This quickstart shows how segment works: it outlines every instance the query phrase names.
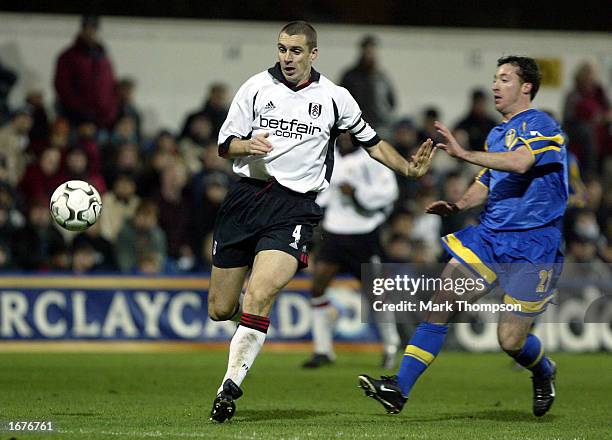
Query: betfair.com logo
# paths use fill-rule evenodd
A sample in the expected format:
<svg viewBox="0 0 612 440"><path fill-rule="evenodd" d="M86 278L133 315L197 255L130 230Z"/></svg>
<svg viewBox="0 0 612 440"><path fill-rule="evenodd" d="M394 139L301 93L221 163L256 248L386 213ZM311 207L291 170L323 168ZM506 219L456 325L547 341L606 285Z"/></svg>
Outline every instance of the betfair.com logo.
<svg viewBox="0 0 612 440"><path fill-rule="evenodd" d="M302 123L296 119L289 120L272 118L273 117L267 118L263 116L260 116L260 127L273 129L275 130L272 134L279 137L296 139L298 140L302 140L304 133L313 136L322 132L321 128L310 123L308 124Z"/></svg>

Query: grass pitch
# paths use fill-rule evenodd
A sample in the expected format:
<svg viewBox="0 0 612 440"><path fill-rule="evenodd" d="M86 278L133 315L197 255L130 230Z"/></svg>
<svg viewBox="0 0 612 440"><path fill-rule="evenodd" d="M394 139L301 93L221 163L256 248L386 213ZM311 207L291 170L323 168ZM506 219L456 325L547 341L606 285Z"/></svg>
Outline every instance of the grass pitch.
<svg viewBox="0 0 612 440"><path fill-rule="evenodd" d="M230 422L215 425L208 420L211 404L225 369L227 353L218 351L204 351L195 353L106 354L0 353L0 425L0 439L187 439L318 439L337 438L432 439L612 439L612 356L608 354L554 354L558 366L557 399L550 413L539 419L531 415L531 386L528 372L514 370L504 354L478 354L443 352L417 384L403 413L395 416L385 414L381 406L358 390L356 376L361 373L380 374L377 354L341 353L336 365L313 371L299 368L307 354L262 353L243 385L245 395L237 401L237 414ZM55 433L26 433L5 431L8 421L53 421Z"/></svg>

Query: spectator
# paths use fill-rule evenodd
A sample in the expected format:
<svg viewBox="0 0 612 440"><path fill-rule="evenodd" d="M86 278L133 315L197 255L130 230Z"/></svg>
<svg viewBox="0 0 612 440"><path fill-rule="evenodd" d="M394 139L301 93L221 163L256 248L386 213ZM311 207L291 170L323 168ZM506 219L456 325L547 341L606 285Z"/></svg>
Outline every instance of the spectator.
<svg viewBox="0 0 612 440"><path fill-rule="evenodd" d="M2 206L8 211L8 220L12 229L17 229L22 227L26 224L26 220L20 209L22 202L19 198L19 194L16 189L5 181L2 181L1 174L1 166L0 168L0 206Z"/></svg>
<svg viewBox="0 0 612 440"><path fill-rule="evenodd" d="M89 168L90 171L96 173L100 173L102 169L102 161L100 149L96 137L96 128L94 124L90 122L82 122L77 127L76 134L76 138L74 141L74 145L78 146L84 149L87 155Z"/></svg>
<svg viewBox="0 0 612 440"><path fill-rule="evenodd" d="M188 172L184 163L180 160L172 160L162 171L160 188L153 198L159 209L159 222L167 238L168 254L176 264L179 271L187 271L192 269L195 263L192 245L193 237L193 209L192 200L187 186L188 180Z"/></svg>
<svg viewBox="0 0 612 440"><path fill-rule="evenodd" d="M410 263L417 264L424 264L433 263L437 262L436 257L435 249L427 244L424 240L421 239L411 240L412 251L410 255Z"/></svg>
<svg viewBox="0 0 612 440"><path fill-rule="evenodd" d="M36 142L30 144L29 149L30 153L34 156L35 159L39 159L43 151L48 148L56 148L62 153L67 149L70 139L70 128L67 120L63 118L59 117L49 126L49 133L47 139L41 143Z"/></svg>
<svg viewBox="0 0 612 440"><path fill-rule="evenodd" d="M228 93L226 84L220 83L213 83L209 89L208 96L202 108L188 115L183 125L179 139L192 138L194 135L197 136L197 130L194 130L193 124L199 116L203 116L211 123L211 137L216 138L223 123L227 117L228 109L228 104L227 99ZM192 139L195 143L199 143L197 139Z"/></svg>
<svg viewBox="0 0 612 440"><path fill-rule="evenodd" d="M161 184L161 177L163 170L173 162L178 159L177 155L157 147L149 158L143 172L140 176L137 186L138 191L140 196L144 198L150 197L159 192Z"/></svg>
<svg viewBox="0 0 612 440"><path fill-rule="evenodd" d="M441 141L441 137L438 133L434 123L440 120L440 112L438 108L433 106L425 108L423 112L423 124L422 128L418 131L418 142L419 144L425 141L426 139L431 138L435 143Z"/></svg>
<svg viewBox="0 0 612 440"><path fill-rule="evenodd" d="M101 231L102 229L100 220L93 225L75 237L72 244L73 251L74 255L73 260L73 271L75 267L74 259L77 259L77 250L84 249L85 257L92 260L87 265L87 271L98 272L107 272L117 270L115 259L114 251L112 243L102 236Z"/></svg>
<svg viewBox="0 0 612 440"><path fill-rule="evenodd" d="M348 90L358 103L362 111L363 119L375 129L381 137L388 137L391 126L393 111L396 105L395 94L391 82L387 76L379 67L378 54L378 38L367 34L361 41L359 58L355 66L351 68L343 74L340 85Z"/></svg>
<svg viewBox="0 0 612 440"><path fill-rule="evenodd" d="M96 188L100 194L104 194L106 191L106 184L104 178L100 173L90 170L88 166L88 157L86 152L82 147L75 146L68 150L65 157L64 170L63 170L61 179L62 181L73 180L80 180L88 182Z"/></svg>
<svg viewBox="0 0 612 440"><path fill-rule="evenodd" d="M136 144L130 143L126 143L121 145L111 154L106 155L106 161L104 167L104 174L105 180L109 186L113 186L115 180L119 174L126 173L132 174L135 180L140 177L142 165L138 147Z"/></svg>
<svg viewBox="0 0 612 440"><path fill-rule="evenodd" d="M392 235L385 247L385 252L387 257L387 261L391 263L410 263L412 255L412 249L410 241L403 235Z"/></svg>
<svg viewBox="0 0 612 440"><path fill-rule="evenodd" d="M410 211L406 210L398 210L392 214L388 221L388 231L386 231L386 235L390 235L392 237L403 236L406 240L410 240L414 225L414 217Z"/></svg>
<svg viewBox="0 0 612 440"><path fill-rule="evenodd" d="M73 245L72 250L72 264L71 268L73 273L78 274L85 274L94 272L95 266L95 253L90 244L84 242L80 242Z"/></svg>
<svg viewBox="0 0 612 440"><path fill-rule="evenodd" d="M394 126L393 137L393 144L401 155L405 158L409 159L416 151L419 145L417 142L418 133L415 125L412 119L408 117L405 117L397 122Z"/></svg>
<svg viewBox="0 0 612 440"><path fill-rule="evenodd" d="M580 278L583 282L587 279L594 280L609 281L612 275L610 269L600 257L598 253L599 248L605 244L605 239L600 233L594 213L585 208L576 212L569 231L566 236L567 252L562 277L569 281L575 281Z"/></svg>
<svg viewBox="0 0 612 440"><path fill-rule="evenodd" d="M171 132L167 130L160 130L157 135L154 142L154 149L157 149L163 151L172 155L177 155L179 150L175 136Z"/></svg>
<svg viewBox="0 0 612 440"><path fill-rule="evenodd" d="M488 94L483 89L476 89L472 92L471 99L471 104L467 115L459 122L455 128L465 130L468 137L468 141L465 145L469 145L472 150L484 151L484 147L488 133L497 125L497 121L489 114L487 109L489 102Z"/></svg>
<svg viewBox="0 0 612 440"><path fill-rule="evenodd" d="M26 225L15 233L13 253L16 264L20 269L33 270L64 269L68 268L67 249L61 234L51 223L48 204L48 198L36 198L31 204L28 213L28 219Z"/></svg>
<svg viewBox="0 0 612 440"><path fill-rule="evenodd" d="M137 272L141 274L148 275L152 275L159 274L163 269L163 256L158 252L148 252L139 257L137 268Z"/></svg>
<svg viewBox="0 0 612 440"><path fill-rule="evenodd" d="M33 122L32 115L33 109L29 106L24 106L15 111L7 124L0 128L0 154L4 159L7 173L6 180L12 185L17 185L23 174L27 164L25 153L28 146L28 134Z"/></svg>
<svg viewBox="0 0 612 440"><path fill-rule="evenodd" d="M207 256L203 253L207 237L213 232L214 224L219 208L227 193L230 182L230 178L226 173L219 171L213 171L197 175L192 181L195 196L194 216L194 249L197 254L196 257L201 263L205 264L207 260Z"/></svg>
<svg viewBox="0 0 612 440"><path fill-rule="evenodd" d="M181 139L180 144L180 150L184 160L188 164L191 174L197 174L202 168L201 158L207 145L214 142L216 147L216 139L214 136L212 123L206 115L197 115L192 120L189 126L188 136Z"/></svg>
<svg viewBox="0 0 612 440"><path fill-rule="evenodd" d="M74 127L84 121L94 122L99 129L110 129L115 121L119 111L115 77L111 62L104 47L98 40L99 18L95 16L84 16L81 21L81 28L73 45L64 50L58 58L54 81L60 111Z"/></svg>
<svg viewBox="0 0 612 440"><path fill-rule="evenodd" d="M116 241L117 237L125 222L131 219L140 203L140 199L136 194L136 184L133 175L129 173L120 173L114 181L112 190L102 196L102 203L103 209L101 217L98 223L100 224L102 237L112 243Z"/></svg>
<svg viewBox="0 0 612 440"><path fill-rule="evenodd" d="M158 208L154 203L148 200L143 200L137 208L133 218L125 223L119 234L115 247L116 259L119 269L125 273L132 272L138 269L139 262L146 256L150 254L155 254L160 256L162 262L165 261L167 252L166 236L158 224Z"/></svg>
<svg viewBox="0 0 612 440"><path fill-rule="evenodd" d="M48 114L44 104L42 91L36 89L32 89L27 93L26 100L27 104L32 108L32 126L29 132L29 144L28 149L31 151L41 151L47 144L50 132L50 126Z"/></svg>
<svg viewBox="0 0 612 440"><path fill-rule="evenodd" d="M42 153L38 161L29 166L20 182L18 189L23 196L27 205L37 199L43 199L48 200L54 191L62 182L62 175L60 171L61 161L61 152L56 148L47 148Z"/></svg>
<svg viewBox="0 0 612 440"><path fill-rule="evenodd" d="M13 249L14 229L10 220L10 209L6 206L0 204L0 270L7 270L13 268Z"/></svg>
<svg viewBox="0 0 612 440"><path fill-rule="evenodd" d="M6 66L0 61L0 125L4 124L7 120L9 118L10 112L8 105L8 97L11 90L17 81L18 77L11 69Z"/></svg>
<svg viewBox="0 0 612 440"><path fill-rule="evenodd" d="M117 90L119 105L119 119L125 116L129 116L133 120L135 125L136 139L137 143L140 143L142 139L142 119L141 114L134 102L134 91L136 87L136 83L135 80L129 77L125 77L120 79Z"/></svg>
<svg viewBox="0 0 612 440"><path fill-rule="evenodd" d="M120 145L127 143L139 144L139 138L137 128L137 122L132 114L125 114L116 120L110 135L110 148L116 148Z"/></svg>
<svg viewBox="0 0 612 440"><path fill-rule="evenodd" d="M600 156L607 155L612 152L612 136L610 128L612 123L612 109L604 88L597 77L595 68L591 63L585 62L579 66L575 74L573 88L566 97L563 109L563 122L564 128L569 138L569 147L578 157L586 175L597 170Z"/></svg>

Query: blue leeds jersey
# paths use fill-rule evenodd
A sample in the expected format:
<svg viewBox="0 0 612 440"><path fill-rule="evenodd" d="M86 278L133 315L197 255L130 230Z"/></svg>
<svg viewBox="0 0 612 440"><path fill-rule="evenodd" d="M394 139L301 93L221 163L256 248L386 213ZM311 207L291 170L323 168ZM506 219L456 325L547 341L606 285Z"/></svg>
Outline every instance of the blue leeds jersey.
<svg viewBox="0 0 612 440"><path fill-rule="evenodd" d="M534 109L529 109L516 115L509 120L498 125L489 133L485 147L490 153L513 151L522 146L526 146L534 156L535 162L530 169L524 174L485 169L477 176L476 180L487 187L489 191L486 205L480 219L481 224L493 230L524 230L536 228L551 224L562 217L565 211L568 198L568 179L565 136L557 122L544 112Z"/></svg>

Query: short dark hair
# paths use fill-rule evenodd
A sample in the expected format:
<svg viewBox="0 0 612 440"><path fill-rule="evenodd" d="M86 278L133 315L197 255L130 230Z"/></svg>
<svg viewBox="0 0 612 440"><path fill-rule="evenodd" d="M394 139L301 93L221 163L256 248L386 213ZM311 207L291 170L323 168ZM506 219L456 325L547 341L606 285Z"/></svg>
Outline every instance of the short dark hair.
<svg viewBox="0 0 612 440"><path fill-rule="evenodd" d="M92 14L88 15L83 15L81 18L81 29L85 28L87 26L91 26L97 29L99 28L100 24L100 17L96 15L90 15Z"/></svg>
<svg viewBox="0 0 612 440"><path fill-rule="evenodd" d="M474 102L478 100L486 99L487 95L485 91L484 90L480 88L475 88L477 89L473 89L471 97L472 98L472 102Z"/></svg>
<svg viewBox="0 0 612 440"><path fill-rule="evenodd" d="M279 33L285 33L289 35L305 35L307 44L310 50L317 47L317 33L312 25L304 21L292 21L284 26Z"/></svg>
<svg viewBox="0 0 612 440"><path fill-rule="evenodd" d="M532 87L530 95L532 102L535 97L539 89L541 81L541 73L538 65L534 58L511 55L498 58L497 67L498 67L504 64L510 64L519 68L517 73L523 83L531 83Z"/></svg>
<svg viewBox="0 0 612 440"><path fill-rule="evenodd" d="M378 40L376 36L372 35L365 35L360 42L360 46L362 50L369 46L377 46L378 44Z"/></svg>

